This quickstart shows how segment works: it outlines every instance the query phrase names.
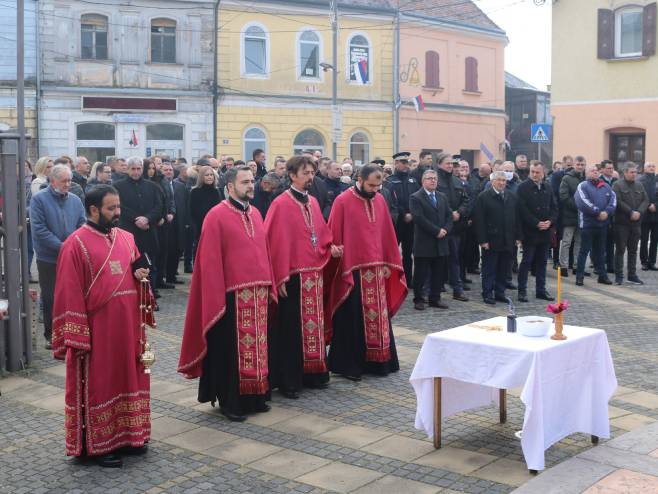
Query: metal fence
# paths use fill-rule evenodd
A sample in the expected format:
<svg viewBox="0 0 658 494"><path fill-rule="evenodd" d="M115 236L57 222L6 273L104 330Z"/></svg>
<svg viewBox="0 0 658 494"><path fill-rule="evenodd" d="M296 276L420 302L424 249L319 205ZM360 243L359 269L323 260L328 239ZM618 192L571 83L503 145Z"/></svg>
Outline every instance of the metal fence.
<svg viewBox="0 0 658 494"><path fill-rule="evenodd" d="M29 269L27 263L27 218L26 195L24 185L23 163L18 163L19 134L11 132L0 132L0 152L1 180L0 191L2 219L0 223L0 273L1 277L0 296L3 304L7 303L7 310L0 322L0 370L14 371L22 369L31 363L33 346L32 331L33 317L32 304L29 286Z"/></svg>

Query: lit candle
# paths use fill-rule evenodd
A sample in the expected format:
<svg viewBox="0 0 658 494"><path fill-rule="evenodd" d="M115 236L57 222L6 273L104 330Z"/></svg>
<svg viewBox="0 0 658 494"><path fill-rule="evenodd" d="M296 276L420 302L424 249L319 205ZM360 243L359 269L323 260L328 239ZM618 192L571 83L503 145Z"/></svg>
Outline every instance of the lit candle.
<svg viewBox="0 0 658 494"><path fill-rule="evenodd" d="M558 266L557 271L557 304L559 305L561 301L561 268L562 267Z"/></svg>

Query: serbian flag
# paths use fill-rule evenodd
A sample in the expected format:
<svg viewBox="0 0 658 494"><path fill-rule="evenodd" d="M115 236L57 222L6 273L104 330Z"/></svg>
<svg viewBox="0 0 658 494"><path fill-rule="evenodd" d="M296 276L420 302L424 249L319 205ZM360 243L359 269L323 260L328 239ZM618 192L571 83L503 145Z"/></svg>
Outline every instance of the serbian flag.
<svg viewBox="0 0 658 494"><path fill-rule="evenodd" d="M413 102L416 112L420 112L425 110L425 106L424 101L422 97L422 95L419 95L413 98Z"/></svg>
<svg viewBox="0 0 658 494"><path fill-rule="evenodd" d="M133 146L137 146L138 144L138 142L136 134L134 128L131 133L131 138L129 142L130 145Z"/></svg>
<svg viewBox="0 0 658 494"><path fill-rule="evenodd" d="M353 63L353 68L355 76L355 79L358 84L366 84L368 81L368 65L366 60L363 59L358 62Z"/></svg>

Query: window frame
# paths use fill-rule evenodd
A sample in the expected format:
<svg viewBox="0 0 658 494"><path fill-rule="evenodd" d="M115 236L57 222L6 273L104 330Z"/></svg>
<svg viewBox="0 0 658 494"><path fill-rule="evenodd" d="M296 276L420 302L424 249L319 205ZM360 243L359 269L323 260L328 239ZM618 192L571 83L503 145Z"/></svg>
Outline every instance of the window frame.
<svg viewBox="0 0 658 494"><path fill-rule="evenodd" d="M324 82L324 72L320 66L323 56L323 38L315 27L304 27L297 32L296 39L296 81L303 81ZM303 68L302 65L302 43L308 44L312 44L312 42L302 40L301 38L305 32L311 32L316 36L318 41L315 43L317 47L317 76L306 76L301 74Z"/></svg>
<svg viewBox="0 0 658 494"><path fill-rule="evenodd" d="M178 59L178 52L177 48L178 38L178 21L169 17L157 17L150 19L149 28L149 59L151 64L176 64ZM161 37L160 46L162 55L164 52L162 45L162 41L165 36L170 37L172 33L153 33L154 21L168 21L174 24L174 30L173 35L174 43L173 47L174 51L174 61L153 60L154 49L153 36L157 35ZM155 26L158 27L170 28L172 26Z"/></svg>
<svg viewBox="0 0 658 494"><path fill-rule="evenodd" d="M615 59L637 58L643 56L643 52L644 32L643 28L644 18L644 11L643 7L636 5L629 5L616 9L613 14L614 28L613 54ZM639 51L628 53L621 53L621 22L623 15L628 13L634 13L639 14L641 22L640 23L640 44Z"/></svg>
<svg viewBox="0 0 658 494"><path fill-rule="evenodd" d="M268 29L262 23L256 22L249 22L242 27L240 38L240 72L242 78L269 79L270 77L270 37ZM265 52L265 65L263 73L255 73L247 72L246 63L246 48L247 30L252 27L257 27L262 30L264 34Z"/></svg>
<svg viewBox="0 0 658 494"><path fill-rule="evenodd" d="M92 121L86 121L74 122L73 125L75 138L73 144L77 154L80 154L78 150L86 148L97 149L112 149L116 152L118 148L117 143L117 127L116 123L103 121L90 120ZM108 126L112 128L114 133L114 139L110 140L106 139L78 139L78 130L80 126L88 125L90 124L99 124Z"/></svg>
<svg viewBox="0 0 658 494"><path fill-rule="evenodd" d="M346 54L345 59L347 63L345 64L346 72L346 81L351 85L360 85L357 81L351 79L351 69L352 65L351 58L351 50L353 37L361 36L367 41L368 55L368 66L367 70L368 74L368 81L363 85L368 86L373 84L374 80L373 67L374 67L373 48L373 43L369 36L363 32L358 31L350 33L347 39L346 48Z"/></svg>
<svg viewBox="0 0 658 494"><path fill-rule="evenodd" d="M252 159L252 153L247 153L246 146L247 142L262 142L264 145L259 145L254 147L253 149L262 149L268 155L268 136L266 131L263 127L259 125L251 124L245 128L242 134L242 148L243 160L246 162ZM248 138L246 137L248 132L252 130L257 130L263 133L263 139Z"/></svg>
<svg viewBox="0 0 658 494"><path fill-rule="evenodd" d="M318 149L322 151L323 157L327 149L327 140L321 131L315 128L311 127L305 127L295 133L293 138L292 147L294 155L299 155L306 150L312 149L314 150ZM316 133L320 137L322 141L322 145L320 146L298 145L294 143L299 135L303 133L308 131Z"/></svg>
<svg viewBox="0 0 658 494"><path fill-rule="evenodd" d="M80 15L80 34L79 38L80 42L80 46L79 55L81 60L110 60L109 45L109 18L107 15L95 12L89 12ZM92 17L101 18L104 20L104 30L106 38L105 43L106 56L100 59L97 55L97 47L96 32L103 32L95 29L90 31L83 29L83 25L94 25ZM92 57L83 57L83 44L82 37L84 32L92 32Z"/></svg>
<svg viewBox="0 0 658 494"><path fill-rule="evenodd" d="M371 161L370 157L371 145L371 137L366 131L361 129L357 129L350 134L348 141L348 149L349 155L353 160L355 155L352 151L352 146L355 145L361 146L365 146L364 161L363 159L362 165L367 165ZM359 134L362 135L366 138L366 142L353 142L354 137Z"/></svg>

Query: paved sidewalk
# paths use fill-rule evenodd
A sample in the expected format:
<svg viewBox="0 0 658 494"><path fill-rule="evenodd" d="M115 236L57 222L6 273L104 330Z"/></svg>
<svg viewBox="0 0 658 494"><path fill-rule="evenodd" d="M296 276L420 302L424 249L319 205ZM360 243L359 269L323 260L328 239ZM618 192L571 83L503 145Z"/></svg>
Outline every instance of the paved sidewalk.
<svg viewBox="0 0 658 494"><path fill-rule="evenodd" d="M474 283L471 302L463 303L446 298L451 310L415 312L409 300L393 322L402 370L385 378L368 377L358 384L333 376L329 390L306 390L299 400L289 400L274 392L271 412L251 417L243 424L228 423L217 410L196 401L197 381L187 381L175 372L187 299L187 285L163 292L162 311L157 314L159 328L150 333L158 359L152 374L153 439L147 456L127 458L122 470L106 470L93 465L81 466L64 456L63 411L64 367L40 347L31 369L0 378L0 493L91 492L107 493L244 492L257 493L318 492L397 493L504 493L522 486L528 489L561 468L570 468L571 462L605 464L586 455L600 455L618 446L605 441L593 449L588 435L571 435L545 451L548 471L534 478L528 474L515 432L522 427L524 409L516 389L510 392L507 424L498 424L498 410L490 406L449 417L443 425L443 449L435 451L430 440L413 428L416 400L408 380L422 342L428 333L506 313L502 304L489 308L478 299L478 282ZM658 422L658 312L656 308L658 273L642 273L646 286L603 287L588 277L585 288L574 287L572 276L562 285L570 304L566 322L606 329L620 386L610 404L612 437L621 441L625 433ZM545 303L532 299L518 308L522 314L543 314ZM620 465L623 469L651 475L651 471ZM555 277L550 271L549 287L554 290ZM634 492L619 490L590 491L603 493ZM585 479L585 473L577 471L569 474ZM593 479L583 490L600 480L605 474Z"/></svg>

